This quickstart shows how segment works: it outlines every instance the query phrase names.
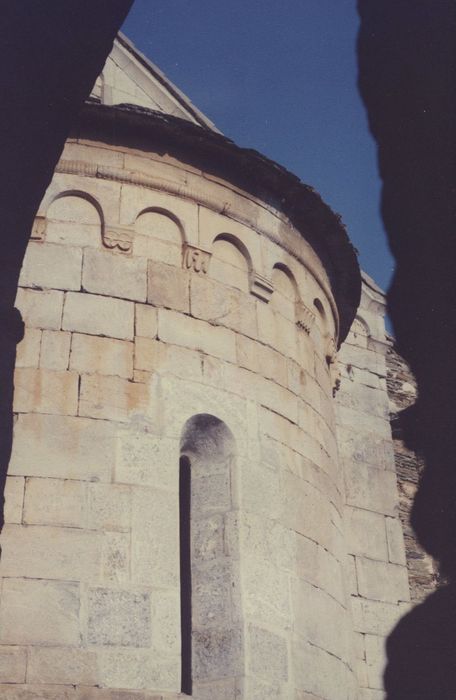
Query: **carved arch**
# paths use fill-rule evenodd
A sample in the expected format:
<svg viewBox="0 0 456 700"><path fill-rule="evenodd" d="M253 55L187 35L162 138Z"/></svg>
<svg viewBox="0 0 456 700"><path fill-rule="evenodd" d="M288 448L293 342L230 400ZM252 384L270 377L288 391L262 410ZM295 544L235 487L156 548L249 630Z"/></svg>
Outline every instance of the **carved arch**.
<svg viewBox="0 0 456 700"><path fill-rule="evenodd" d="M177 227L180 233L183 245L186 241L186 237L185 230L184 226L182 222L175 214L168 210L162 207L158 206L147 206L140 210L136 216L134 223L136 224L139 218L145 214L150 213L154 214L155 213L160 215L171 220Z"/></svg>

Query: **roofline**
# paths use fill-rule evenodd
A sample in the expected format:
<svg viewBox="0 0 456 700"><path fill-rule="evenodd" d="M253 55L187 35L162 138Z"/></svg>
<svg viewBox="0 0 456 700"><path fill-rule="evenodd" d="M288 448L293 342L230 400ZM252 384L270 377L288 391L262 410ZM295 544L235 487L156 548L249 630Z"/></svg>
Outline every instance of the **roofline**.
<svg viewBox="0 0 456 700"><path fill-rule="evenodd" d="M92 138L97 141L170 154L182 161L229 182L285 214L292 224L317 253L326 270L339 315L339 347L347 335L359 305L361 293L361 275L355 250L349 239L341 217L332 211L313 188L301 182L298 177L254 150L241 148L223 135L201 127L187 120L134 105L108 106L87 102L80 113L73 135L80 138Z"/></svg>
<svg viewBox="0 0 456 700"><path fill-rule="evenodd" d="M199 110L191 101L175 84L171 82L165 74L132 43L128 37L121 32L119 32L116 38L118 42L134 55L137 60L170 92L173 96L195 119L202 127L209 129L217 133L221 133L210 119Z"/></svg>

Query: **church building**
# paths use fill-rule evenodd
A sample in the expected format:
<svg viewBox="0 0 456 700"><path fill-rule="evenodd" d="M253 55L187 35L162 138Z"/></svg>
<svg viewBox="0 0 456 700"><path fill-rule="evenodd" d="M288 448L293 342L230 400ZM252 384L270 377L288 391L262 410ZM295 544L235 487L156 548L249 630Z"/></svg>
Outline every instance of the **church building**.
<svg viewBox="0 0 456 700"><path fill-rule="evenodd" d="M25 338L18 346L15 380L15 433L8 478L0 571L0 697L4 700L319 700L382 700L386 637L411 604L389 412L384 294L360 268L342 221L310 186L257 152L241 148L225 137L170 81L120 34L67 143L36 217L21 274L17 303L26 324Z"/></svg>

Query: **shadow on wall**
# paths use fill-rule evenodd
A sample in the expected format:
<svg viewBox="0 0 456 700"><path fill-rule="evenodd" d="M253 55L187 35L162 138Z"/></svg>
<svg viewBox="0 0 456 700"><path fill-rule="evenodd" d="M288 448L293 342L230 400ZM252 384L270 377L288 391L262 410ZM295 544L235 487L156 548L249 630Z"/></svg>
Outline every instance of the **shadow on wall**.
<svg viewBox="0 0 456 700"><path fill-rule="evenodd" d="M2 173L0 192L0 218L2 222L0 254L0 490L1 496L0 529L3 525L3 496L7 469L11 453L13 419L12 414L13 380L16 346L23 334L22 320L14 305L19 274L36 211L50 181L74 117L101 71L114 39L134 0L92 0L85 2L78 0L49 0L43 13L43 3L31 3L27 0L6 0L1 6L0 51L0 91L2 95L2 107L0 117L0 146Z"/></svg>
<svg viewBox="0 0 456 700"><path fill-rule="evenodd" d="M454 369L456 354L456 276L455 271L456 252L454 195L456 187L456 6L452 0L424 0L418 3L411 0L389 0L379 3L368 0L357 0L361 23L358 43L359 85L368 113L371 130L377 142L381 176L383 181L382 214L397 268L388 297L389 310L400 354L407 360L417 380L419 397L417 403L402 414L402 424L407 443L423 455L426 465L413 508L412 523L421 544L438 562L449 583L431 595L402 619L388 638L385 680L388 700L443 700L456 698L456 377Z"/></svg>

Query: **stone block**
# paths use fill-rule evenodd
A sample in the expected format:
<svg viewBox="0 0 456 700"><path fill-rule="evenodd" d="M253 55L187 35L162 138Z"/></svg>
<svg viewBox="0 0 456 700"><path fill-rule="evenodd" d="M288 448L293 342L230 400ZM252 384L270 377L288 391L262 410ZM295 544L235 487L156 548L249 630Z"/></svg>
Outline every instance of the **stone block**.
<svg viewBox="0 0 456 700"><path fill-rule="evenodd" d="M153 592L151 596L152 608L152 646L158 653L174 655L176 657L180 656L181 640L180 615L180 590L167 590L161 589Z"/></svg>
<svg viewBox="0 0 456 700"><path fill-rule="evenodd" d="M40 367L45 369L54 370L66 370L68 367L71 338L71 333L62 331L58 331L44 330L42 334L40 358Z"/></svg>
<svg viewBox="0 0 456 700"><path fill-rule="evenodd" d="M194 656L193 663L194 681L198 681L223 678L241 674L242 646L241 631L236 629L211 629L203 631L196 631L193 636L194 644Z"/></svg>
<svg viewBox="0 0 456 700"><path fill-rule="evenodd" d="M149 647L151 642L151 623L150 594L143 592L134 592L123 590L113 590L102 588L89 589L88 598L88 640L90 644L105 646L120 646Z"/></svg>
<svg viewBox="0 0 456 700"><path fill-rule="evenodd" d="M132 340L134 333L134 304L128 301L83 293L73 293L69 292L66 297L62 326L64 330L76 331L82 333L118 338L122 340Z"/></svg>
<svg viewBox="0 0 456 700"><path fill-rule="evenodd" d="M216 560L204 561L199 560L192 568L192 618L193 632L203 632L211 629L230 628L232 623L232 598L236 582L230 559L222 558Z"/></svg>
<svg viewBox="0 0 456 700"><path fill-rule="evenodd" d="M192 521L192 552L195 562L219 559L224 556L224 519L222 514L218 514L207 517L199 517Z"/></svg>
<svg viewBox="0 0 456 700"><path fill-rule="evenodd" d="M79 648L69 648L64 646L52 647L33 647L29 648L29 655L27 669L27 682L33 684L89 685L88 686L97 684L98 678L96 652Z"/></svg>
<svg viewBox="0 0 456 700"><path fill-rule="evenodd" d="M236 357L235 334L228 329L211 325L203 321L186 316L170 310L159 309L158 315L159 337L162 341L190 348L235 363Z"/></svg>
<svg viewBox="0 0 456 700"><path fill-rule="evenodd" d="M225 286L205 277L193 275L191 279L191 312L193 316L204 320L214 325L222 325L252 338L257 338L257 323L255 301L246 293L232 287Z"/></svg>
<svg viewBox="0 0 456 700"><path fill-rule="evenodd" d="M395 516L398 505L396 478L395 472L384 471L357 463L344 460L345 482L347 504L352 506L387 515Z"/></svg>
<svg viewBox="0 0 456 700"><path fill-rule="evenodd" d="M102 539L101 564L101 571L99 581L100 584L108 584L118 586L128 586L130 581L130 556L131 544L129 532L104 532Z"/></svg>
<svg viewBox="0 0 456 700"><path fill-rule="evenodd" d="M5 500L4 509L4 515L5 523L21 523L22 519L22 512L24 496L25 479L23 477L19 477L8 475L6 481L4 495Z"/></svg>
<svg viewBox="0 0 456 700"><path fill-rule="evenodd" d="M30 241L27 248L23 263L19 280L19 284L24 287L70 290L79 290L81 285L82 257L82 250L78 248Z"/></svg>
<svg viewBox="0 0 456 700"><path fill-rule="evenodd" d="M196 380L200 381L202 378L202 357L200 353L184 348L176 346L168 345L162 342L147 338L139 337L135 337L135 368L145 371L163 373L167 372L186 379Z"/></svg>
<svg viewBox="0 0 456 700"><path fill-rule="evenodd" d="M0 645L0 683L16 684L25 683L27 660L27 650L23 647Z"/></svg>
<svg viewBox="0 0 456 700"><path fill-rule="evenodd" d="M360 598L353 598L352 601L353 616L355 629L360 632L383 637L387 637L402 616L404 615L408 608L408 603L403 603L397 604L384 602L376 600L367 600Z"/></svg>
<svg viewBox="0 0 456 700"><path fill-rule="evenodd" d="M80 605L79 584L70 582L41 580L6 578L3 583L0 611L0 644L31 645L35 644L52 645L58 644L76 646L80 643L79 611Z"/></svg>
<svg viewBox="0 0 456 700"><path fill-rule="evenodd" d="M406 567L406 556L404 540L404 534L400 520L395 518L386 518L386 529L388 545L389 561Z"/></svg>
<svg viewBox="0 0 456 700"><path fill-rule="evenodd" d="M288 662L287 643L285 639L267 630L252 625L249 629L249 654L251 661L251 671L255 674L267 680L278 683L288 680Z"/></svg>
<svg viewBox="0 0 456 700"><path fill-rule="evenodd" d="M25 328L24 339L17 345L16 358L16 367L38 367L39 362L42 330L31 328Z"/></svg>
<svg viewBox="0 0 456 700"><path fill-rule="evenodd" d="M180 669L179 657L160 656L156 651L137 648L112 648L106 647L98 652L100 680L100 685L112 688L120 688L124 689L118 697L109 698L109 700L136 700L131 693L127 694L126 689L137 689L159 688L165 691L175 691L178 700L180 687L179 681ZM151 698L146 692L144 700L154 700L154 694ZM143 699L140 692L139 700Z"/></svg>
<svg viewBox="0 0 456 700"><path fill-rule="evenodd" d="M397 603L400 601L407 602L410 598L407 570L405 567L394 564L376 561L364 558L357 558L356 563L359 591L360 595L365 598L387 602Z"/></svg>
<svg viewBox="0 0 456 700"><path fill-rule="evenodd" d="M114 478L117 483L155 486L155 487L177 491L178 485L178 469L180 453L178 440L156 436L149 433L145 430L127 430L119 432L118 439Z"/></svg>
<svg viewBox="0 0 456 700"><path fill-rule="evenodd" d="M381 690L383 689L383 676L386 664L386 660L385 639L375 636L365 635L366 661L368 680L368 684L370 688Z"/></svg>
<svg viewBox="0 0 456 700"><path fill-rule="evenodd" d="M142 486L133 488L132 515L132 550L131 577L135 585L162 587L167 589L177 587L179 579L179 507L177 494Z"/></svg>
<svg viewBox="0 0 456 700"><path fill-rule="evenodd" d="M78 377L76 373L43 369L27 368L16 368L14 380L15 388L13 410L20 413L32 412L65 415L76 415L78 404Z"/></svg>
<svg viewBox="0 0 456 700"><path fill-rule="evenodd" d="M135 335L138 336L148 338L154 338L157 336L158 326L158 314L156 308L143 304L136 303L135 308Z"/></svg>
<svg viewBox="0 0 456 700"><path fill-rule="evenodd" d="M56 579L78 581L92 580L99 570L101 542L97 533L70 528L63 528L44 526L32 526L26 527L12 524L5 527L2 533L2 574L7 577L27 577L41 579Z"/></svg>
<svg viewBox="0 0 456 700"><path fill-rule="evenodd" d="M74 333L71 348L70 369L80 373L114 375L129 379L133 376L133 351L134 347L131 342L110 338L103 338L90 335L85 335Z"/></svg>
<svg viewBox="0 0 456 700"><path fill-rule="evenodd" d="M45 478L32 478L26 479L23 520L25 524L36 525L59 525L72 528L84 528L86 520L86 492L87 486L85 482L69 480Z"/></svg>
<svg viewBox="0 0 456 700"><path fill-rule="evenodd" d="M147 289L147 282L146 259L131 257L114 253L86 248L84 254L82 281L83 289L91 293L142 302L146 301Z"/></svg>
<svg viewBox="0 0 456 700"><path fill-rule="evenodd" d="M64 295L63 291L47 290L42 291L18 288L15 304L20 311L27 327L43 329L60 329L61 325Z"/></svg>
<svg viewBox="0 0 456 700"><path fill-rule="evenodd" d="M372 433L377 437L388 440L391 439L391 428L389 422L386 418L371 414L361 410L357 410L341 405L337 405L336 413L337 417L337 423L345 427L352 428L355 424L360 432Z"/></svg>
<svg viewBox="0 0 456 700"><path fill-rule="evenodd" d="M261 374L268 379L272 379L279 384L283 386L287 386L287 362L284 357L272 349L252 339L240 334L236 335L237 359L237 364L242 367L254 372Z"/></svg>
<svg viewBox="0 0 456 700"><path fill-rule="evenodd" d="M364 688L360 688L360 693L359 700L385 700L385 695L383 690L376 690Z"/></svg>
<svg viewBox="0 0 456 700"><path fill-rule="evenodd" d="M115 427L107 422L84 418L49 415L30 414L19 416L14 428L13 449L9 467L10 474L17 475L64 478L71 479L110 481L115 455Z"/></svg>
<svg viewBox="0 0 456 700"><path fill-rule="evenodd" d="M322 546L303 536L295 534L296 559L297 573L300 578L308 582L312 585L326 592L341 604L345 603L345 596L343 582L342 567L340 563L332 554L325 550Z"/></svg>
<svg viewBox="0 0 456 700"><path fill-rule="evenodd" d="M190 279L189 272L174 266L150 260L148 262L148 278L147 301L154 306L162 307L188 313L190 309L190 295L189 291Z"/></svg>
<svg viewBox="0 0 456 700"><path fill-rule="evenodd" d="M380 469L391 469L391 465L394 464L394 457L392 453L392 443L391 436L386 439L373 434L355 430L353 426L343 426L338 425L337 430L340 455L346 460L368 465Z"/></svg>
<svg viewBox="0 0 456 700"><path fill-rule="evenodd" d="M243 604L246 615L255 620L258 624L273 625L280 629L291 626L291 606L289 588L289 578L287 572L272 566L269 561L251 556L243 574Z"/></svg>
<svg viewBox="0 0 456 700"><path fill-rule="evenodd" d="M125 379L113 376L89 375L81 375L79 410L79 415L94 418L125 422L133 415L146 415L149 399L148 387L144 384L131 382Z"/></svg>
<svg viewBox="0 0 456 700"><path fill-rule="evenodd" d="M324 591L313 586L301 580L292 580L291 585L293 627L296 634L301 638L337 657L345 660L348 656L351 632L351 623L346 608L335 600ZM334 629L338 629L337 635L334 634Z"/></svg>
<svg viewBox="0 0 456 700"><path fill-rule="evenodd" d="M347 506L344 515L346 529L347 547L347 552L351 554L359 555L388 562L388 550L386 538L385 524L385 520L384 516L373 512Z"/></svg>
<svg viewBox="0 0 456 700"><path fill-rule="evenodd" d="M109 531L128 531L131 523L131 492L129 487L115 484L95 483L90 483L88 486L88 525L89 529Z"/></svg>

